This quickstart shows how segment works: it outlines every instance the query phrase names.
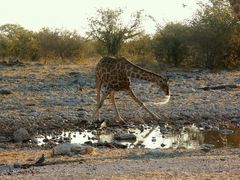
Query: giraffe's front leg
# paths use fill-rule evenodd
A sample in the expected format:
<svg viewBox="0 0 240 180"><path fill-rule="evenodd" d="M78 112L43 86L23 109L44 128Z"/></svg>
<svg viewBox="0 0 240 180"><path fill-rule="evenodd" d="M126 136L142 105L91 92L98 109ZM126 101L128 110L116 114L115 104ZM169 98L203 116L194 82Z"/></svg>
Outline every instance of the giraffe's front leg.
<svg viewBox="0 0 240 180"><path fill-rule="evenodd" d="M160 120L160 117L154 113L149 110L143 103L140 99L139 100L130 88L128 91L128 94L132 97L135 102L136 102L143 108L155 119Z"/></svg>
<svg viewBox="0 0 240 180"><path fill-rule="evenodd" d="M100 118L99 111L103 104L105 99L106 99L110 92L110 90L105 90L107 91L104 91L102 95L101 100L100 99L100 91L97 95L97 106L95 111L93 115L93 120L96 121L100 121Z"/></svg>
<svg viewBox="0 0 240 180"><path fill-rule="evenodd" d="M100 121L100 113L99 109L101 108L98 108L100 103L100 87L97 87L97 94L96 98L97 102L97 106L93 119L96 121Z"/></svg>
<svg viewBox="0 0 240 180"><path fill-rule="evenodd" d="M115 94L115 91L113 91L115 90L111 91L110 96L110 98L116 113L115 121L118 123L118 122L122 122L126 123L122 117L121 117L116 105L115 100L115 96L114 98Z"/></svg>

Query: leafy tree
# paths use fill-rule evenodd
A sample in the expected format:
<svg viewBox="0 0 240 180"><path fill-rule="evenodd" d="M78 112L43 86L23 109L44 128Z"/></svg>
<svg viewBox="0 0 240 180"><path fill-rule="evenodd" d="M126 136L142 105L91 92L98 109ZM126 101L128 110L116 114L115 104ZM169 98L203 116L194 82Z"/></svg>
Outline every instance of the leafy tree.
<svg viewBox="0 0 240 180"><path fill-rule="evenodd" d="M144 65L149 63L153 61L154 59L154 57L152 47L152 38L148 35L143 35L126 42L122 47L120 51L121 55L123 55L129 57L134 60L141 61L137 64L141 63Z"/></svg>
<svg viewBox="0 0 240 180"><path fill-rule="evenodd" d="M118 53L122 45L125 41L133 38L141 34L142 32L141 24L142 18L142 11L139 11L132 15L132 19L128 25L124 25L122 21L121 20L121 16L123 12L123 10L119 9L118 10L104 9L100 9L98 10L97 11L97 17L92 17L88 19L89 23L90 30L88 33L89 37L91 37L99 41L104 48L105 50L106 51L102 54L113 55L118 55Z"/></svg>
<svg viewBox="0 0 240 180"><path fill-rule="evenodd" d="M80 55L79 53L80 58L89 58L98 57L99 55L98 50L97 52L97 48L99 44L97 41L84 39L81 45Z"/></svg>
<svg viewBox="0 0 240 180"><path fill-rule="evenodd" d="M239 41L236 41L236 39L239 39L240 34L239 30L237 33L236 29L239 29L239 25L233 15L231 11L232 11L228 1L224 0L209 0L209 3L204 4L202 3L199 4L202 9L198 10L195 16L191 22L192 28L192 36L191 40L192 44L196 51L195 55L197 62L198 62L206 67L210 68L214 68L227 66L228 62L229 62L233 55L233 48L235 48L231 45L235 42L235 46L239 46Z"/></svg>
<svg viewBox="0 0 240 180"><path fill-rule="evenodd" d="M37 42L36 33L29 31L18 25L14 24L7 24L0 26L0 38L1 44L0 48L5 51L0 55L11 58L28 59L34 60L38 58L38 49Z"/></svg>
<svg viewBox="0 0 240 180"><path fill-rule="evenodd" d="M82 45L82 39L75 31L73 32L69 32L71 31L57 29L53 30L53 31L48 28L43 28L38 34L38 38L41 54L41 56L46 58L49 57L60 57L61 59L70 58L76 57L79 56L81 47Z"/></svg>
<svg viewBox="0 0 240 180"><path fill-rule="evenodd" d="M153 39L153 46L154 52L156 59L160 62L164 61L175 66L177 66L188 56L189 48L187 44L188 38L188 36L189 26L183 24L177 23L170 23L165 26L165 27L161 29L159 28Z"/></svg>
<svg viewBox="0 0 240 180"><path fill-rule="evenodd" d="M0 57L4 59L9 56L9 52L10 54L9 50L9 46L10 46L8 38L3 34L0 34Z"/></svg>

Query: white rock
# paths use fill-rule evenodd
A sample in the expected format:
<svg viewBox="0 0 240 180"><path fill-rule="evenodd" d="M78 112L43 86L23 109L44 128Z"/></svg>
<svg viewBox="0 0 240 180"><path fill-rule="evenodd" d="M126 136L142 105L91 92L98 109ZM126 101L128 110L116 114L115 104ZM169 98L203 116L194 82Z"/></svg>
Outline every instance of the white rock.
<svg viewBox="0 0 240 180"><path fill-rule="evenodd" d="M92 154L94 152L94 148L89 146L77 144L63 143L65 144L60 144L55 147L54 148L54 155L68 155L70 156L76 154L83 154L81 155L88 154Z"/></svg>
<svg viewBox="0 0 240 180"><path fill-rule="evenodd" d="M65 144L60 144L55 147L54 148L54 155L72 155L71 150L71 149L73 145L74 144L67 143L63 143Z"/></svg>

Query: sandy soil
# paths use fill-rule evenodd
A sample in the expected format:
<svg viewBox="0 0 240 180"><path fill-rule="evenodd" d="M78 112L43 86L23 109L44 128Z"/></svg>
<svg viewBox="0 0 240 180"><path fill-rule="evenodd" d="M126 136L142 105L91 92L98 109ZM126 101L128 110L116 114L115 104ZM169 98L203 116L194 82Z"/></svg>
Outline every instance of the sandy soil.
<svg viewBox="0 0 240 180"><path fill-rule="evenodd" d="M207 153L200 151L186 151L180 150L176 151L168 150L156 150L130 149L126 150L112 149L97 149L93 155L87 155L68 157L64 156L60 157L51 157L50 151L19 151L11 154L23 162L35 161L34 158L30 158L28 157L40 156L41 152L47 154L46 164L51 162L53 164L39 167L34 167L23 170L16 169L7 175L3 173L0 178L7 179L240 179L240 149L223 149L213 150ZM0 156L0 160L4 157ZM11 152L7 154L10 156Z"/></svg>

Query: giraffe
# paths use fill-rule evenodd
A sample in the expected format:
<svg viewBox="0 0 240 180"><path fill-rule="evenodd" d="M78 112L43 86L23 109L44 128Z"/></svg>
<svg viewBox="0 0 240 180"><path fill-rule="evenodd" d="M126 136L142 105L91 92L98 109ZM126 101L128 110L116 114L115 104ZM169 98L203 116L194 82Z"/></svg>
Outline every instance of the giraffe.
<svg viewBox="0 0 240 180"><path fill-rule="evenodd" d="M230 3L235 14L239 21L240 19L240 0L229 0Z"/></svg>
<svg viewBox="0 0 240 180"><path fill-rule="evenodd" d="M115 91L126 91L131 98L144 109L154 118L159 119L159 118L156 114L152 112L145 106L141 100L137 98L137 97L131 89L130 86L131 83L129 78L134 78L138 79L145 80L158 84L165 94L167 98L165 102L166 104L169 100L170 96L169 86L168 83L168 79L159 75L139 67L130 62L124 57L119 58L109 57L103 57L99 62L96 67L96 78L97 100L97 107L94 116L95 120L100 120L99 110L103 104L105 99L109 96L112 104L114 108L116 115L115 121L118 122L120 121L125 122L121 117L115 103ZM103 89L102 95L100 98L101 89Z"/></svg>
<svg viewBox="0 0 240 180"><path fill-rule="evenodd" d="M165 78L157 74L151 72L147 70L141 68L135 65L130 62L125 58L104 57L99 62L96 67L96 77L97 99L97 107L94 115L98 121L100 116L99 111L103 104L105 99L109 96L115 110L116 114L116 121L125 121L121 117L117 108L116 105L114 96L116 91L127 91L128 93L133 99L135 101L155 118L159 119L159 117L148 109L136 96L133 92L130 87L130 81L129 77L141 79L146 80L157 83L165 93L166 96L168 97L166 103L168 102L170 97L169 86L167 82L167 78ZM231 6L237 18L240 20L240 0L229 0ZM101 99L100 97L101 87L103 86L104 88Z"/></svg>

